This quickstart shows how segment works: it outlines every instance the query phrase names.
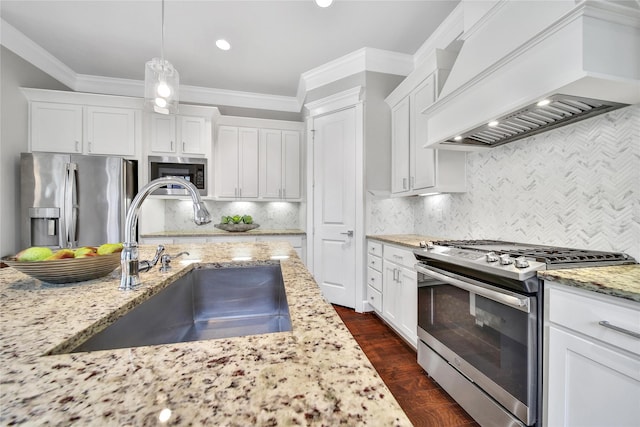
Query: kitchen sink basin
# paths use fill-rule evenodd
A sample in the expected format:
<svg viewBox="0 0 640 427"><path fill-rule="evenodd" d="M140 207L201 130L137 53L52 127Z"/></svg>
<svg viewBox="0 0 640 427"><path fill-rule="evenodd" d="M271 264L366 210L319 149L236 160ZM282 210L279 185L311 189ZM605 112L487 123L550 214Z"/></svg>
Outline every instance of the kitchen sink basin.
<svg viewBox="0 0 640 427"><path fill-rule="evenodd" d="M195 341L288 331L292 329L280 265L262 265L257 266L218 268L199 267L194 269L136 307L103 330L70 352L79 352Z"/></svg>

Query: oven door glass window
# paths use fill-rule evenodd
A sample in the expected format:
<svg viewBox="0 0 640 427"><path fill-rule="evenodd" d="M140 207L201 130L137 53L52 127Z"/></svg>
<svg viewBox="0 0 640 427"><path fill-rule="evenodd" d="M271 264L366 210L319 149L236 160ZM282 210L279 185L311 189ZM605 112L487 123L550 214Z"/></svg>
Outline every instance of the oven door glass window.
<svg viewBox="0 0 640 427"><path fill-rule="evenodd" d="M419 334L421 329L428 334L427 345L432 341L445 347L466 363L461 368L457 360L448 360L474 381L478 376L473 370L478 371L522 403L530 403L533 399L532 381L535 382L536 365L535 356L535 309L528 313L447 283L421 274L419 279L418 298L418 318ZM464 372L466 364L472 365L470 372ZM535 308L535 298L531 298L531 302ZM438 351L437 345L434 350ZM447 359L446 355L440 354Z"/></svg>

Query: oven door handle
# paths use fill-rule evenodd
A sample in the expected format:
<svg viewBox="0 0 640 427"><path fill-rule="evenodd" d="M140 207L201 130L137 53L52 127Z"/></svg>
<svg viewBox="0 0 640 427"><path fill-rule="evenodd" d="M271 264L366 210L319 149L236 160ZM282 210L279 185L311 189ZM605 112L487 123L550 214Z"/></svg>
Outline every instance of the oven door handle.
<svg viewBox="0 0 640 427"><path fill-rule="evenodd" d="M529 297L523 296L496 288L489 285L478 285L458 279L454 277L437 272L432 269L427 268L417 263L415 266L416 271L468 291L482 296L502 304L504 304L524 312L530 313L530 302ZM427 284L424 286L436 286Z"/></svg>

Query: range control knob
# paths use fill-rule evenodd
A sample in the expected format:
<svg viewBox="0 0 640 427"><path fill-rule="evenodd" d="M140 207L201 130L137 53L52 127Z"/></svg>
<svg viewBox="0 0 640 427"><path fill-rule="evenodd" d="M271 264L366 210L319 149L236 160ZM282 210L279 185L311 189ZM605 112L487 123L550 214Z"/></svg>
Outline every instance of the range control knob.
<svg viewBox="0 0 640 427"><path fill-rule="evenodd" d="M499 259L497 255L493 252L490 252L485 255L486 262L490 263L497 262Z"/></svg>
<svg viewBox="0 0 640 427"><path fill-rule="evenodd" d="M524 256L522 256L517 258L516 258L514 262L515 267L520 268L526 268L530 266L529 263Z"/></svg>
<svg viewBox="0 0 640 427"><path fill-rule="evenodd" d="M513 260L511 259L509 254L501 254L499 257L501 266L502 265L508 265L513 263Z"/></svg>
<svg viewBox="0 0 640 427"><path fill-rule="evenodd" d="M421 248L432 249L434 248L434 244L430 241L421 241L420 240L419 245Z"/></svg>

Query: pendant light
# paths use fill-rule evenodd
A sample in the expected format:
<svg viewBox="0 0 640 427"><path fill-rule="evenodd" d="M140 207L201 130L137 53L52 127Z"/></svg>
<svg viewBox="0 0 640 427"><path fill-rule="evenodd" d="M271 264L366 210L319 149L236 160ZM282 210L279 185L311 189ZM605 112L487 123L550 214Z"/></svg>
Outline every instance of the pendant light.
<svg viewBox="0 0 640 427"><path fill-rule="evenodd" d="M176 114L178 111L179 93L179 73L170 62L164 59L164 0L162 0L161 57L152 59L145 64L145 105L148 110L163 114Z"/></svg>
<svg viewBox="0 0 640 427"><path fill-rule="evenodd" d="M333 0L315 0L316 3L319 7L324 8L328 7L332 4Z"/></svg>

